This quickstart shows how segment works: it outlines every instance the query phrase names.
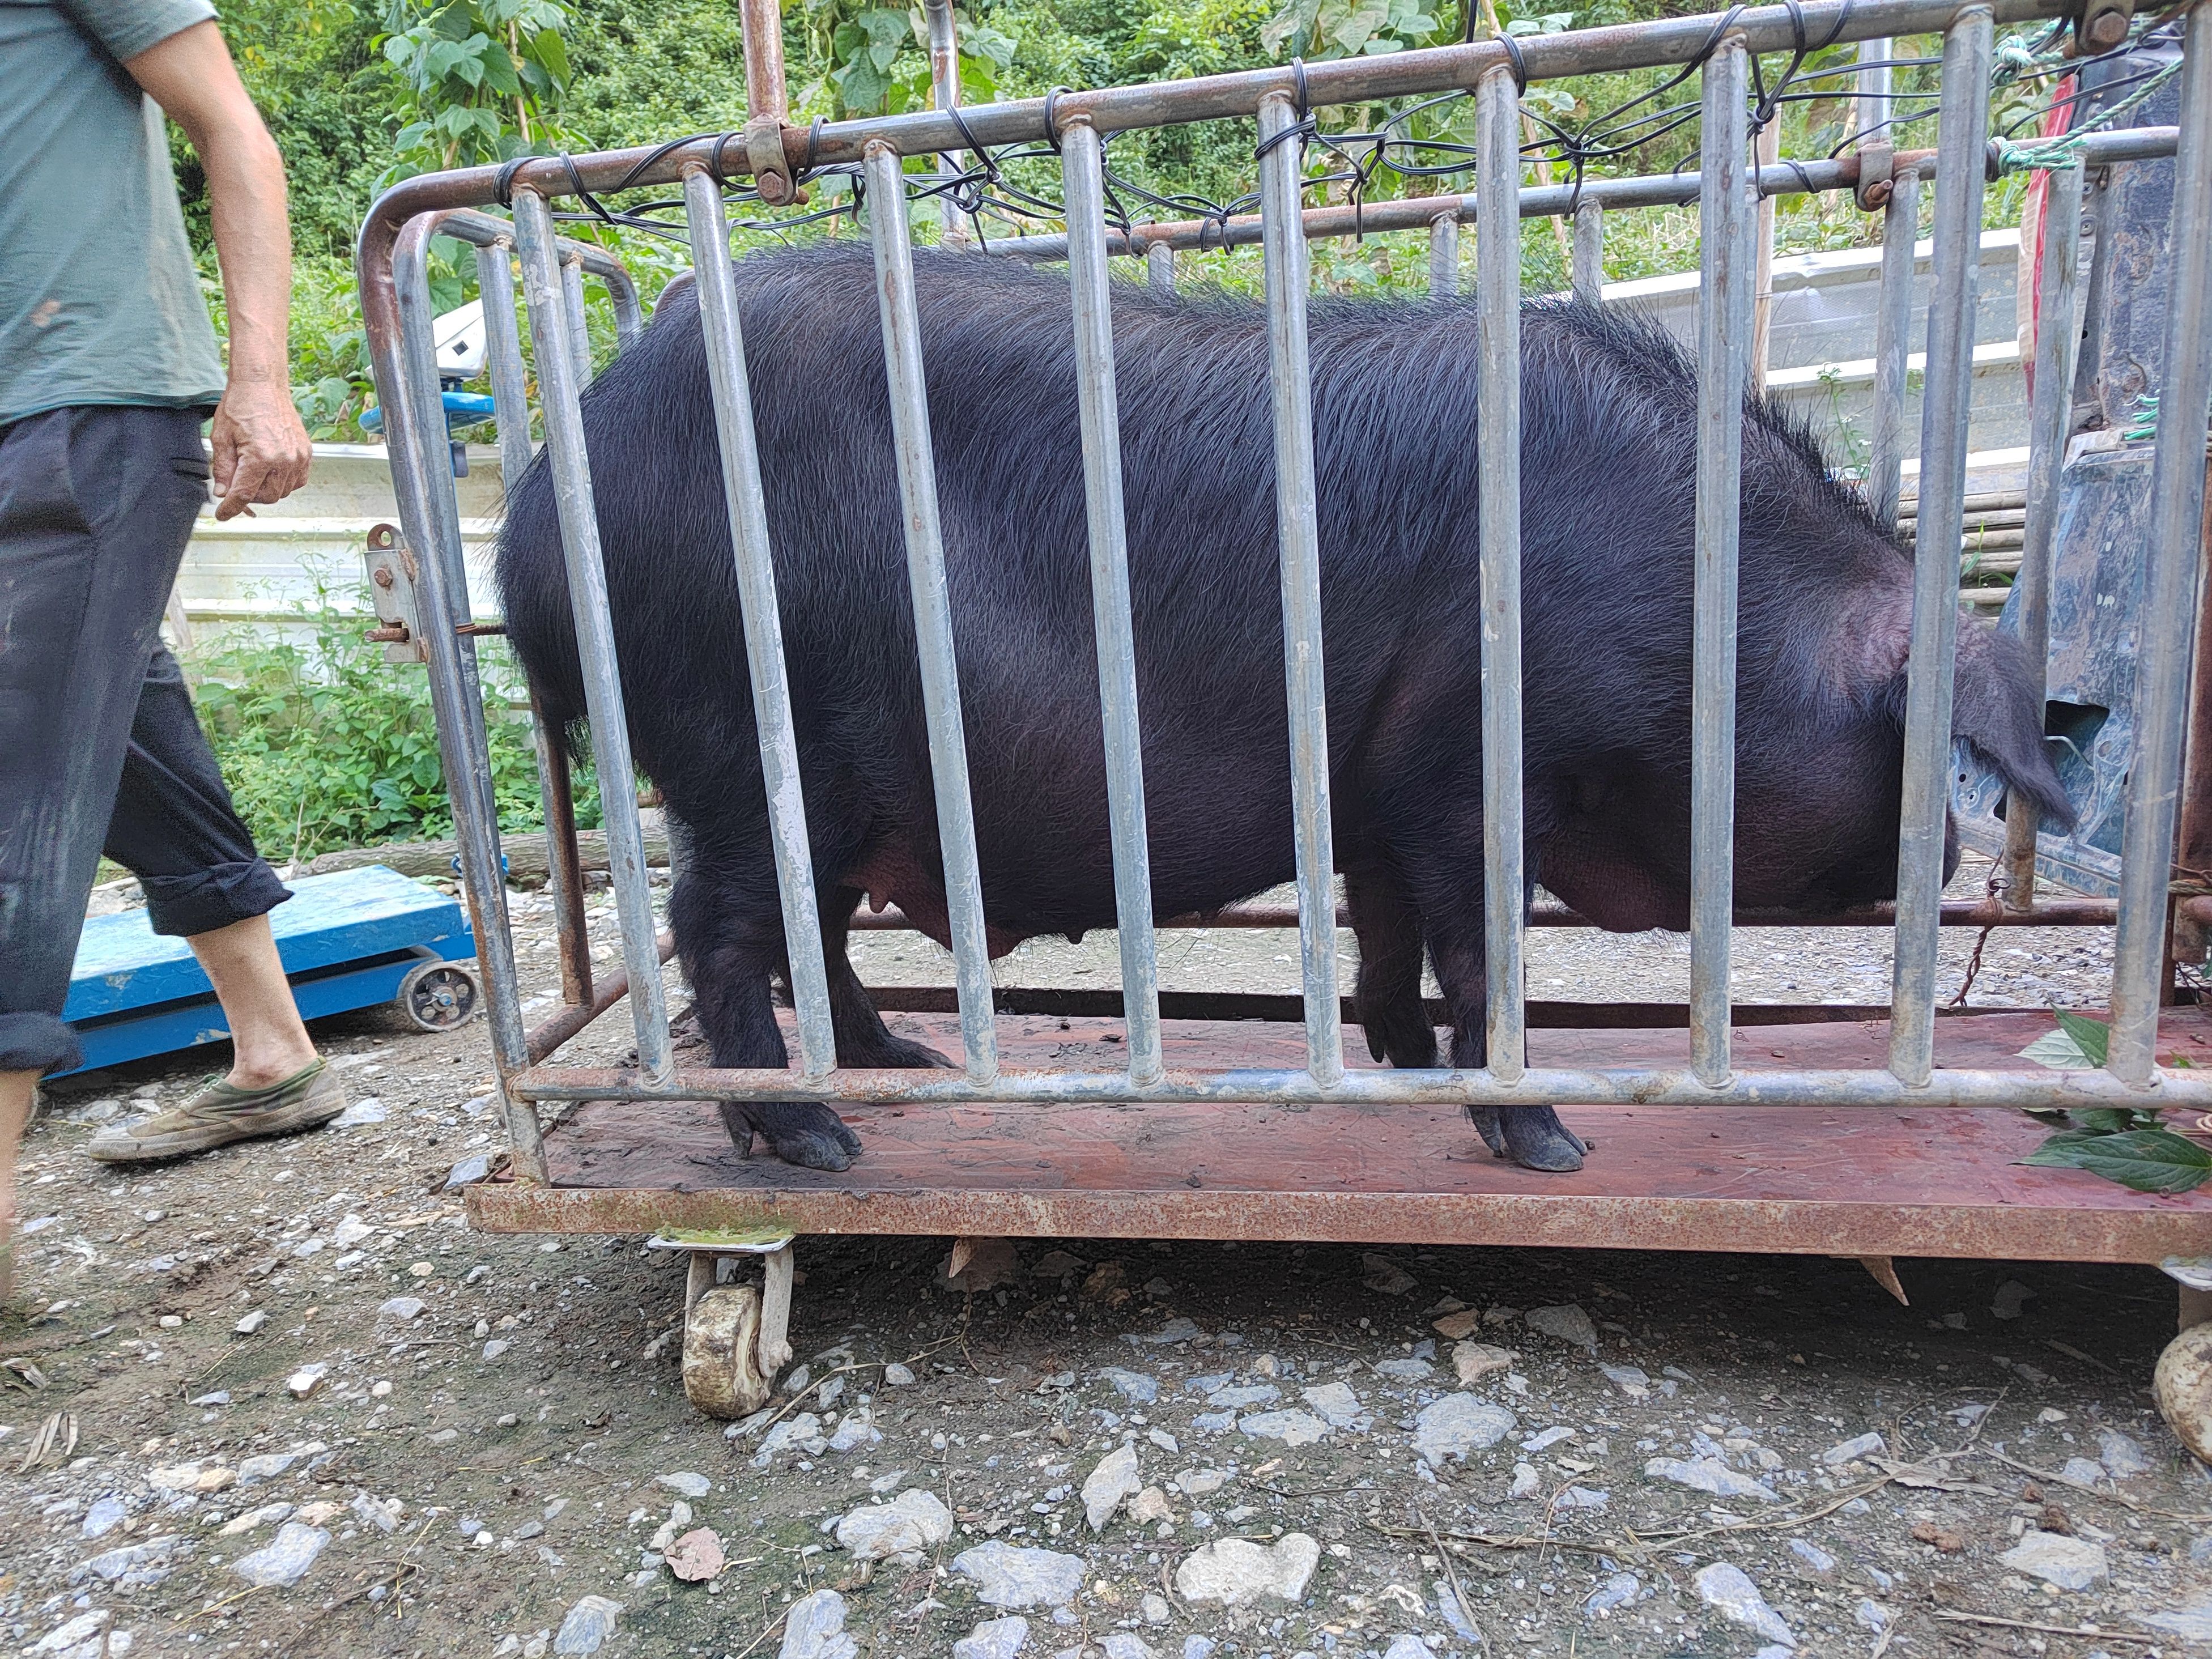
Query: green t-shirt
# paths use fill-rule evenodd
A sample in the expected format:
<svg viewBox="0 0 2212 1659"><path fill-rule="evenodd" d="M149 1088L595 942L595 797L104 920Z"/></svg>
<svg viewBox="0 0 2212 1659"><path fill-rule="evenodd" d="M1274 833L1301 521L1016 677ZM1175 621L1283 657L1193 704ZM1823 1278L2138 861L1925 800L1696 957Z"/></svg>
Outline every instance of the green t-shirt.
<svg viewBox="0 0 2212 1659"><path fill-rule="evenodd" d="M206 0L0 0L0 426L52 408L86 404L187 407L216 403L223 389L224 374L181 215L161 110L122 67L123 61L216 14Z"/></svg>

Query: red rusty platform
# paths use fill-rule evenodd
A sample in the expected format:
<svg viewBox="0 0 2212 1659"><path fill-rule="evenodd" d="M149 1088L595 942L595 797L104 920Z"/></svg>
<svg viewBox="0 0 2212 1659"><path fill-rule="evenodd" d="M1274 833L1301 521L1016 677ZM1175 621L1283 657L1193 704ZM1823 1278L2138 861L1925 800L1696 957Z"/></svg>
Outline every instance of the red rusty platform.
<svg viewBox="0 0 2212 1659"><path fill-rule="evenodd" d="M470 1218L487 1231L618 1233L773 1224L802 1233L1231 1239L1549 1246L2146 1262L2212 1251L2212 1186L2179 1198L2138 1194L2089 1175L2018 1165L2047 1131L2022 1113L1984 1109L1562 1108L1563 1118L1595 1144L1584 1170L1542 1176L1497 1160L1456 1110L1413 1107L1241 1105L860 1107L845 1112L868 1149L851 1170L832 1175L736 1155L711 1104L600 1101L585 1104L547 1135L550 1188L496 1182L468 1189ZM1884 1066L1886 1022L1739 1027L1735 1053L1743 1069ZM1164 1027L1170 1067L1302 1065L1300 1028L1256 1022L1174 1021ZM1547 1066L1683 1066L1689 1058L1685 1030L1532 1030L1530 1063ZM1002 1059L1009 1065L1095 1068L1116 1063L1118 1022L1033 1016L998 1020ZM2045 1012L1946 1018L1936 1026L1939 1066L2033 1069L2017 1052L2056 1024ZM2162 1023L2160 1057L2212 1048L2212 1013L2177 1008ZM900 1015L893 1027L958 1054L957 1020L951 1016ZM1364 1036L1349 1030L1345 1051L1365 1064Z"/></svg>

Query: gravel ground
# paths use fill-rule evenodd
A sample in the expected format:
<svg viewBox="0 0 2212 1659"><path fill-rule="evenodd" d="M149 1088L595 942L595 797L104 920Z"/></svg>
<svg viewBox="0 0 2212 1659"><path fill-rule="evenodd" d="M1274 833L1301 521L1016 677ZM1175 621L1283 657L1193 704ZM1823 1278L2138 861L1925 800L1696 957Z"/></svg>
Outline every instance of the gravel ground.
<svg viewBox="0 0 2212 1659"><path fill-rule="evenodd" d="M1808 1258L1063 1242L983 1249L950 1281L946 1240L803 1240L793 1339L801 1359L769 1415L728 1431L691 1413L678 1375L682 1272L637 1238L503 1238L469 1232L447 1171L496 1145L481 1029L426 1037L363 1013L319 1026L356 1101L349 1125L136 1172L94 1166L82 1151L97 1122L175 1099L221 1052L71 1079L26 1144L21 1314L1 1326L0 1478L0 1638L29 1654L783 1655L783 1659L1358 1656L2180 1655L2212 1638L2212 1485L2156 1421L2146 1383L2172 1320L2172 1286L2148 1269L1900 1261L1909 1309L1853 1263ZM1743 997L1878 1001L1888 971L1879 934L1765 931L1738 940ZM1686 975L1679 940L1534 934L1531 991L1565 998L1679 998ZM1974 1001L2100 1003L2108 934L2057 930L1992 939ZM1295 989L1281 935L1170 936L1162 978L1172 988ZM1001 983L1111 983L1111 939L1002 963ZM553 960L543 898L518 899L530 994L550 997ZM869 978L922 977L931 953L909 937L863 941ZM603 1058L627 1047L626 1021L583 1044ZM1946 942L1954 985L1970 939Z"/></svg>

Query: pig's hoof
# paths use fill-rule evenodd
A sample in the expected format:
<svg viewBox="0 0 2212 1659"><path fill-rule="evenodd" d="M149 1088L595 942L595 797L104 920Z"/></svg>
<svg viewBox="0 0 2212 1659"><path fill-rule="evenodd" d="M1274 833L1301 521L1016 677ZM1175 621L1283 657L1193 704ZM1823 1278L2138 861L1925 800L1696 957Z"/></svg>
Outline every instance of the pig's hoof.
<svg viewBox="0 0 2212 1659"><path fill-rule="evenodd" d="M884 1068L959 1069L957 1063L931 1046L922 1042L887 1036L878 1051L879 1057L867 1063Z"/></svg>
<svg viewBox="0 0 2212 1659"><path fill-rule="evenodd" d="M1468 1115L1494 1153L1534 1170L1547 1172L1571 1172L1582 1169L1589 1145L1563 1125L1551 1107L1470 1108Z"/></svg>
<svg viewBox="0 0 2212 1659"><path fill-rule="evenodd" d="M827 1107L810 1103L752 1103L744 1109L755 1129L766 1139L778 1158L793 1165L833 1171L846 1170L862 1151L861 1140Z"/></svg>

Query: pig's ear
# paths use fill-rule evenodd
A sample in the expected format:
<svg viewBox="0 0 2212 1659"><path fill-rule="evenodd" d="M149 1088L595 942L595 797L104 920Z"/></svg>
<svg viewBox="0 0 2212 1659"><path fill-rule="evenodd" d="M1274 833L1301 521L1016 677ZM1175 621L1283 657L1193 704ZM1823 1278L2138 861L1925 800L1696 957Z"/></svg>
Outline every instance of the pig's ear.
<svg viewBox="0 0 2212 1659"><path fill-rule="evenodd" d="M1953 725L1953 733L2004 779L2008 787L2033 803L2045 823L2070 830L2077 817L2057 775L2044 732L2043 709L2034 696L2032 668L2026 648L2017 638L1975 620L1961 618L1958 641Z"/></svg>

